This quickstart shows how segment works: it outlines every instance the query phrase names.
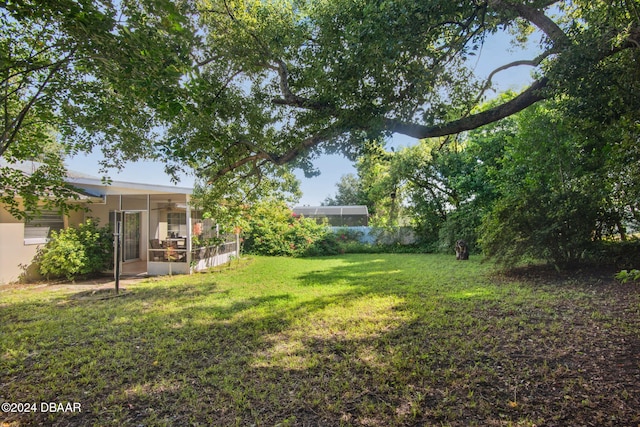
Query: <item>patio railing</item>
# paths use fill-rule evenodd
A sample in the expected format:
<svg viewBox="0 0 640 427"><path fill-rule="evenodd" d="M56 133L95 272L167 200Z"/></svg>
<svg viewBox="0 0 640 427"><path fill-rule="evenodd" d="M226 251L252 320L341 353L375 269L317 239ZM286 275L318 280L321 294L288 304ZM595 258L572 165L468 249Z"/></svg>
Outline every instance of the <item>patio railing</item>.
<svg viewBox="0 0 640 427"><path fill-rule="evenodd" d="M231 242L228 242L217 245L207 246L192 249L192 260L198 260L210 258L220 255L230 253L236 251L236 242L235 241Z"/></svg>
<svg viewBox="0 0 640 427"><path fill-rule="evenodd" d="M227 254L231 254L238 251L235 235L231 237L227 236L228 241L219 244L197 247L192 249L191 254L191 264L201 264L209 266L226 262L229 257ZM178 248L171 246L165 247L159 248L149 248L147 259L152 262L159 262L186 263L188 249L182 247Z"/></svg>
<svg viewBox="0 0 640 427"><path fill-rule="evenodd" d="M161 262L186 262L187 249L179 249L168 247L170 248L158 249L148 249L148 261Z"/></svg>

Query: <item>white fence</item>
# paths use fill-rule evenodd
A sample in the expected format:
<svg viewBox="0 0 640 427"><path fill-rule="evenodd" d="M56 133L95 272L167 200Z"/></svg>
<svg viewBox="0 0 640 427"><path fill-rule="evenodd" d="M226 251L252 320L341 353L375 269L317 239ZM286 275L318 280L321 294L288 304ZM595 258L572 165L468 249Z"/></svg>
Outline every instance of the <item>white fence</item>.
<svg viewBox="0 0 640 427"><path fill-rule="evenodd" d="M237 241L233 241L227 242L220 245L197 248L192 251L192 271L201 271L213 267L224 264L230 261L231 257L238 255Z"/></svg>
<svg viewBox="0 0 640 427"><path fill-rule="evenodd" d="M352 227L329 227L335 234L339 234L342 232L355 232L361 234L359 241L362 243L372 244L391 245L395 244L408 245L415 243L417 239L414 230L410 227L397 227L390 229L385 229L367 226L354 226Z"/></svg>

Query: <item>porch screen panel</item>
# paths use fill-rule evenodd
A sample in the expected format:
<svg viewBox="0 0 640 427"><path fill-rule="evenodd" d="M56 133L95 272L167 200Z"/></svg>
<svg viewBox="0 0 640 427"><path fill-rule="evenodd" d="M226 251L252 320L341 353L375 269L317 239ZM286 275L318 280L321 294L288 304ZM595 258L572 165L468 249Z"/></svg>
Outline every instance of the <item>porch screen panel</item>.
<svg viewBox="0 0 640 427"><path fill-rule="evenodd" d="M168 232L171 237L186 237L187 233L187 223L186 212L169 212L167 214Z"/></svg>

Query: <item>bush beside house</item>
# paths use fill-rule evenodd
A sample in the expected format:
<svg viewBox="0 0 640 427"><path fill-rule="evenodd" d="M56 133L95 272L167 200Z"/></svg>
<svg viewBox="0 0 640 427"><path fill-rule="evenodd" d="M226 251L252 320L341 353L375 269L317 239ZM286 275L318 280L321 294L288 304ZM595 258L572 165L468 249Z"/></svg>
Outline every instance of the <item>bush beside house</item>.
<svg viewBox="0 0 640 427"><path fill-rule="evenodd" d="M70 280L97 274L109 269L113 264L113 236L108 227L99 227L98 223L92 220L88 220L77 228L70 227L59 231L52 231L50 240L41 251L38 258L40 273L47 278L58 278L63 277Z"/></svg>

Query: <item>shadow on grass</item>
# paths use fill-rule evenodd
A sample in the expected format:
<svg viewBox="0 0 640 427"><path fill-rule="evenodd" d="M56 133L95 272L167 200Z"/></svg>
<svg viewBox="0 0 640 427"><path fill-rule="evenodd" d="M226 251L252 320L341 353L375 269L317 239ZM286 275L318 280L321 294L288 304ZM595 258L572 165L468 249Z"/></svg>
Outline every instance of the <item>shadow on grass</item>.
<svg viewBox="0 0 640 427"><path fill-rule="evenodd" d="M203 425L229 425L251 414L245 403L254 400L247 385L256 381L250 368L254 356L272 345L265 337L279 334L301 317L348 299L348 295L321 297L302 303L293 301L289 294L264 295L235 300L227 298L228 290L220 291L214 283L190 286L163 286L132 289L125 297L107 300L85 300L63 295L48 301L18 302L7 304L0 315L0 322L5 325L0 352L0 366L3 401L79 402L84 406L81 413L61 413L1 414L5 422L19 421L28 424L44 423L48 425L128 425L139 422L149 425L185 425L193 420ZM271 377L265 386L277 384L281 378Z"/></svg>
<svg viewBox="0 0 640 427"><path fill-rule="evenodd" d="M54 425L294 425L321 426L509 425L603 424L632 425L638 421L640 366L628 363L639 348L633 327L638 325L637 304L629 319L614 319L610 300L599 295L589 297L546 289L539 293L507 283L493 284L482 280L482 269L474 264L457 264L436 256L376 256L340 257L341 263L311 262L308 271L295 275L296 285L308 291L303 298L291 291L270 287L266 293L241 298L216 283L216 276L202 276L199 283L176 284L164 282L134 289L127 297L105 301L78 301L62 295L47 303L26 301L4 304L0 319L4 327L0 350L0 380L3 401L81 402L82 413L2 414L5 422ZM633 310L633 301L623 308Z"/></svg>

